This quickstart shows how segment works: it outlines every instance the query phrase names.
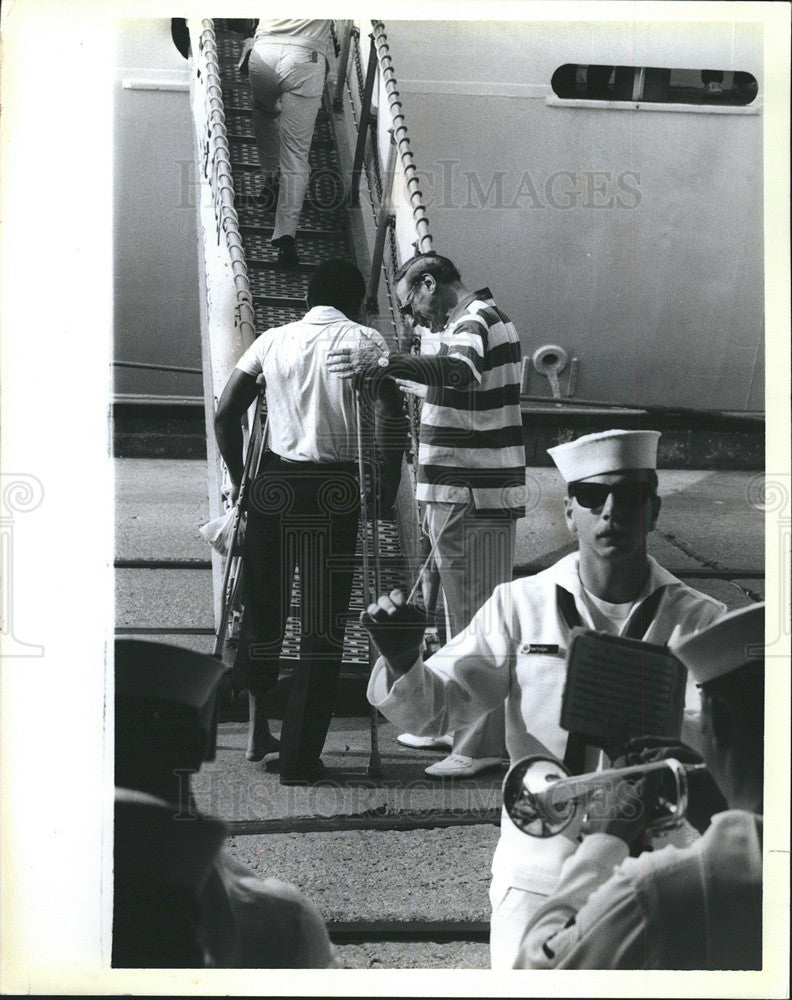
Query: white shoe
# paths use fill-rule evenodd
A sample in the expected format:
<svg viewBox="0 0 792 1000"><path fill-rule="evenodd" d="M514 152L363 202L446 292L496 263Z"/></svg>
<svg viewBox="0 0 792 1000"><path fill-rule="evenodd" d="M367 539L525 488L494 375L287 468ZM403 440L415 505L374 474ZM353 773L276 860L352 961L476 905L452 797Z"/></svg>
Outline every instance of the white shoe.
<svg viewBox="0 0 792 1000"><path fill-rule="evenodd" d="M473 758L463 755L453 753L441 761L426 768L425 773L432 777L441 777L454 778L471 776L488 769L500 766L502 758Z"/></svg>
<svg viewBox="0 0 792 1000"><path fill-rule="evenodd" d="M450 734L437 737L431 736L418 736L408 733L397 736L397 742L408 747L418 749L451 749L453 744L453 739Z"/></svg>

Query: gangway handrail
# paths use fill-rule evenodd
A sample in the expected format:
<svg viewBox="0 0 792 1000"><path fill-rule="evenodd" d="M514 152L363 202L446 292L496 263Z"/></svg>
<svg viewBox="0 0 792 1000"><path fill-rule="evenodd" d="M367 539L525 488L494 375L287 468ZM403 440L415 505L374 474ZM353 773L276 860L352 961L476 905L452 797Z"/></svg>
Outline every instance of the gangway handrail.
<svg viewBox="0 0 792 1000"><path fill-rule="evenodd" d="M221 485L230 479L214 439L214 420L217 402L230 372L240 355L256 338L256 317L235 202L235 193L224 106L220 62L213 19L207 18L188 19L192 56L191 100L195 126L199 232L202 251L202 346L209 488L209 518L217 517L228 504ZM219 622L224 612L225 600L222 557L212 552L215 622ZM255 418L251 416L244 431L248 452L259 439Z"/></svg>
<svg viewBox="0 0 792 1000"><path fill-rule="evenodd" d="M402 104L385 26L382 21L373 20L368 62L364 79L359 28L349 23L340 41L341 59L339 65L334 110L341 111L339 96L346 81L350 105L358 132L354 159L349 204L358 204L357 190L362 174L366 176L375 232L369 281L367 285L366 307L369 312L378 312L377 304L380 275L384 276L391 321L400 350L419 350L419 342L412 330L405 330L395 292L395 277L401 263L395 233L394 185L396 180L396 158L400 160L416 238L411 244L418 253L431 251L433 242L404 109ZM372 126L371 101L377 77L381 78L387 97L391 122L389 147L386 154L374 140L371 158L365 158L366 136ZM407 396L407 408L414 461L410 475L415 480L419 441L419 400ZM425 553L412 552L402 531L403 550L411 566L417 571ZM416 540L422 537L417 504L413 497L412 508L414 524L411 533ZM347 74L348 55L351 51L354 58L356 74ZM357 76L357 102L353 83L350 76ZM389 244L389 261L384 253L386 240ZM431 611L432 597L427 598L427 608ZM424 598L434 591L430 583ZM425 539L420 543L425 548Z"/></svg>
<svg viewBox="0 0 792 1000"><path fill-rule="evenodd" d="M370 57L375 63L368 69L382 79L392 117L391 142L383 179L376 142L373 159L374 186L369 182L368 163L366 173L378 235L367 299L376 303L379 274L384 268L394 327L401 346L404 339L400 313L394 299L393 277L398 267L398 255L394 231L393 190L396 156L400 157L416 238L414 245L421 253L431 249L432 239L405 117L399 94L383 22L372 21ZM255 315L235 201L235 194L226 126L221 77L214 24L211 19L201 19L198 46L200 60L199 69L204 74L203 89L205 128L201 143L201 156L204 174L210 186L218 246L223 242L227 251L236 297L236 318L239 331L249 343L255 338ZM360 134L363 140L371 125L371 104L372 86L367 86L359 117ZM230 597L226 580L220 587L221 599L220 615L225 622ZM358 32L351 29L348 38L342 42L341 51L349 53L351 38L355 37L355 57L359 64ZM390 235L390 266L383 267L385 242ZM415 407L411 406L411 426L415 447ZM220 628L218 638L222 645L225 629ZM255 435L253 441L260 447L262 436ZM358 144L361 153L365 153L365 140ZM350 85L350 99L355 112L355 103Z"/></svg>
<svg viewBox="0 0 792 1000"><path fill-rule="evenodd" d="M404 109L401 101L384 23L377 20L372 20L373 40L384 87L388 98L393 127L393 135L403 167L409 201L413 211L414 222L417 235L417 249L419 253L431 251L433 241L418 178L418 173L413 154Z"/></svg>
<svg viewBox="0 0 792 1000"><path fill-rule="evenodd" d="M206 161L211 163L211 189L217 226L218 240L224 235L228 250L237 300L237 316L240 329L252 342L255 338L255 314L235 203L235 194L227 134L216 38L212 19L204 18L202 24L199 47L206 76Z"/></svg>
<svg viewBox="0 0 792 1000"><path fill-rule="evenodd" d="M394 328L401 348L404 331L399 310L394 305L394 291L390 284L400 264L394 233L393 187L397 174L391 167L394 161L392 150L382 164L376 141L370 160L363 157L366 143L358 141L355 155L361 157L361 163L352 163L352 181L353 187L365 172L376 231L370 281L367 291L367 306L371 307L376 301L379 272L384 270ZM373 19L369 58L376 58L376 76L381 77L388 99L388 105L393 127L388 130L401 163L416 237L412 244L417 252L430 252L433 242L408 129L405 112L401 101L384 23ZM372 87L368 65L365 84L363 78L359 27L348 22L339 44L342 55L338 68L337 96L346 82L350 106L354 117L359 139L370 129ZM348 55L352 51L357 71L357 104L354 88L347 71ZM391 265L386 266L383 259L384 233L389 230ZM368 170L369 163L372 169L374 184L372 185ZM351 204L357 203L352 189L349 200ZM336 112L342 109L335 103Z"/></svg>

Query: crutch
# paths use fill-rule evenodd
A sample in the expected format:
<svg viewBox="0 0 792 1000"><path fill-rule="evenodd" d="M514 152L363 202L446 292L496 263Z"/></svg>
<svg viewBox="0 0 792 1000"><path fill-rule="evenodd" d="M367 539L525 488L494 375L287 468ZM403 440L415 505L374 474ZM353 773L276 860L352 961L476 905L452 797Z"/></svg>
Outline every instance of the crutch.
<svg viewBox="0 0 792 1000"><path fill-rule="evenodd" d="M366 495L366 464L364 460L362 428L362 410L360 389L356 387L355 391L357 444L362 531L361 535L362 557L362 586L364 610L372 603L370 588L368 542L368 507ZM377 709L369 704L370 740L370 752L367 773L370 777L381 778L382 768L378 740L378 726ZM375 592L379 595L380 577L378 534L378 527L375 520L372 532L372 538L375 573ZM373 665L374 650L370 636L368 640L369 664L370 671Z"/></svg>
<svg viewBox="0 0 792 1000"><path fill-rule="evenodd" d="M450 521L453 510L449 510L443 523L432 545L424 563L419 570L415 581L406 602L407 604L411 603L423 581L424 575L431 565L438 547L441 536L443 535ZM435 603L437 599L437 595L435 593Z"/></svg>
<svg viewBox="0 0 792 1000"><path fill-rule="evenodd" d="M231 540L225 562L221 592L223 600L221 618L213 649L213 657L220 659L226 640L229 617L238 594L242 568L241 557L236 551L243 513L246 507L250 482L257 476L267 434L266 424L259 434L262 405L262 395L257 399L253 422L253 431L250 435L236 507ZM234 580L233 585L229 586L233 574Z"/></svg>
<svg viewBox="0 0 792 1000"><path fill-rule="evenodd" d="M421 588L423 595L425 612L429 626L437 632L437 640L442 647L446 641L446 628L444 614L438 617L437 610L441 587L440 572L434 559L421 576ZM427 536L425 550L432 548Z"/></svg>

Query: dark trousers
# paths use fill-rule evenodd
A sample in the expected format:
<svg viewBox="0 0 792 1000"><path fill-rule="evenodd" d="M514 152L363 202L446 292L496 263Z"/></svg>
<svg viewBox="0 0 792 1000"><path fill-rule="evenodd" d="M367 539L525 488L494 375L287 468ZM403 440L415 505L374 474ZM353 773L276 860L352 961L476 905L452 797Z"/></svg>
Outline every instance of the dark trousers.
<svg viewBox="0 0 792 1000"><path fill-rule="evenodd" d="M243 553L244 612L235 674L246 676L245 686L255 695L261 695L275 684L290 605L295 565L299 570L301 595L300 657L287 702L281 735L280 762L282 776L299 772L319 759L330 724L343 651L344 628L349 608L359 516L359 489L354 464L289 463L275 456L251 486Z"/></svg>

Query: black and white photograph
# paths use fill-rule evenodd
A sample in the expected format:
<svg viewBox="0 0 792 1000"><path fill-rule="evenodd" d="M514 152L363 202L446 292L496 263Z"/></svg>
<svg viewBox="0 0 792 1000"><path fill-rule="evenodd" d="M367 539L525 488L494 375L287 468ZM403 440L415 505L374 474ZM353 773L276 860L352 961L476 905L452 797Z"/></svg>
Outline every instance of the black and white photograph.
<svg viewBox="0 0 792 1000"><path fill-rule="evenodd" d="M342 16L284 19L278 5L15 2L2 8L1 257L3 603L0 666L3 993L274 995L789 996L789 739L792 492L790 485L789 163L790 7L787 3L555 2L302 5L289 13Z"/></svg>

